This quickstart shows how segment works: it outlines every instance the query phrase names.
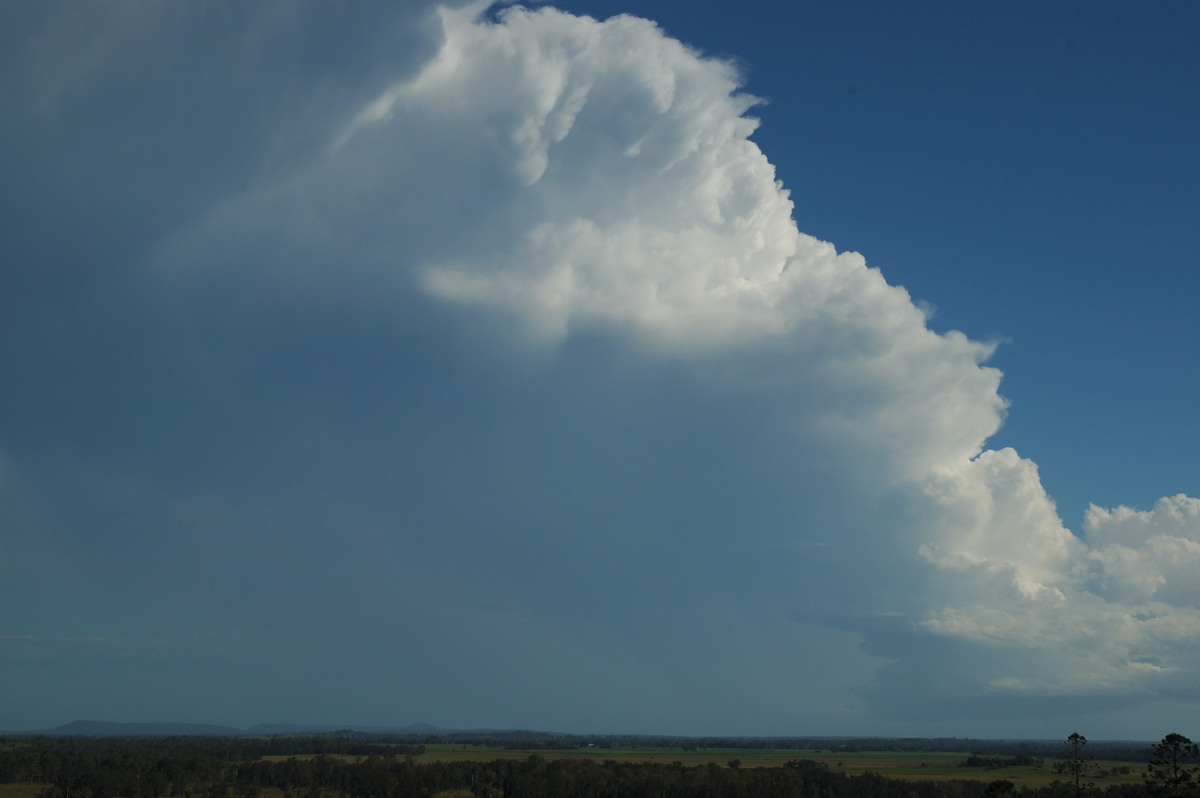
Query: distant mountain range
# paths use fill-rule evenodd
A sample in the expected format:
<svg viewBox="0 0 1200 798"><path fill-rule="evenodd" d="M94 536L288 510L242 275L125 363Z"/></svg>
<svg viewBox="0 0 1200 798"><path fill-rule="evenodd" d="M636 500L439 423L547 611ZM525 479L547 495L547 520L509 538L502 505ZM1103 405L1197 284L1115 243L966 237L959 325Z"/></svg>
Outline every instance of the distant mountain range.
<svg viewBox="0 0 1200 798"><path fill-rule="evenodd" d="M25 736L100 737L245 736L295 735L304 734L329 734L341 731L350 731L372 734L427 734L448 731L428 724L418 723L402 727L353 726L284 724L260 724L247 728L241 728L209 724L171 723L128 723L104 721L77 720L51 729L14 732L0 732L2 734Z"/></svg>

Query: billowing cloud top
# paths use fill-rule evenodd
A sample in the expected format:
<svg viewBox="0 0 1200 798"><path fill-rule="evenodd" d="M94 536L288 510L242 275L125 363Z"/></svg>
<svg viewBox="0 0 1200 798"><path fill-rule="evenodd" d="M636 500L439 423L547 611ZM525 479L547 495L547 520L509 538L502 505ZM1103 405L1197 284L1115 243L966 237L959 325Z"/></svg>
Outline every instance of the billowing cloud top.
<svg viewBox="0 0 1200 798"><path fill-rule="evenodd" d="M433 12L436 52L365 97L334 91L325 142L287 150L293 168L264 172L152 246L141 260L165 304L194 321L215 298L249 316L270 309L285 331L297 316L351 318L389 341L410 338L437 352L455 350L445 385L470 373L471 391L417 391L426 354L400 347L368 371L398 374L392 408L364 410L363 430L403 430L374 440L363 431L361 461L396 475L402 488L355 500L354 516L397 519L400 528L462 537L407 549L406 578L426 587L459 571L451 555L478 545L513 573L498 577L476 562L472 598L443 608L435 621L398 621L407 633L503 640L504 654L595 667L666 690L670 672L705 650L714 665L693 678L697 687L737 660L733 648L764 644L760 677L779 687L799 672L836 671L805 646L772 650L766 641L845 633L886 664L867 682L845 685L878 718L916 711L953 713L1033 697L1022 713L1060 712L1053 700L1192 695L1200 621L1195 573L1200 561L1200 502L1181 495L1147 511L1091 509L1080 537L1065 528L1031 461L985 446L1007 412L996 369L984 365L995 345L929 329L922 309L861 258L798 231L789 194L753 140L755 98L743 93L735 66L705 57L634 15L599 21L548 8L509 7L486 19L477 4ZM211 365L232 355L266 363L281 354L259 338L241 348L203 343L195 359L233 385L252 369ZM281 432L267 447L284 457L318 450L331 481L316 490L341 510L332 451L345 445ZM676 605L646 608L659 584L691 598L709 621L681 628ZM369 379L343 376L321 408L351 405ZM265 510L227 497L221 515L235 528ZM677 702L656 705L674 727L695 710L682 687ZM673 638L648 644L641 624L672 629ZM191 497L161 500L183 516L202 503ZM615 701L616 678L597 682L601 702ZM628 559L601 554L600 540L631 553ZM512 553L559 552L531 565ZM640 644L650 645L662 660L641 659Z"/></svg>

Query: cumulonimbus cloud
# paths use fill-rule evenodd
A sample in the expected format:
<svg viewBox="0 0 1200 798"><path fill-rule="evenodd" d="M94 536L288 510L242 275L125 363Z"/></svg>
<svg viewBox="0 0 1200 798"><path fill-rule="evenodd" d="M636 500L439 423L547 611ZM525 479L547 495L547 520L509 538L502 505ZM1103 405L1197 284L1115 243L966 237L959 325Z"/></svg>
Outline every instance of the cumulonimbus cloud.
<svg viewBox="0 0 1200 798"><path fill-rule="evenodd" d="M182 271L207 271L194 254L220 252L220 268L239 279L271 269L271 282L358 292L365 285L412 291L462 310L510 319L512 336L548 349L579 335L606 335L647 357L683 362L698 370L729 362L739 379L779 396L796 391L787 433L824 454L862 502L855 515L864 561L888 557L888 578L904 603L872 608L911 640L951 640L968 648L979 667L964 690L981 696L1189 694L1183 675L1195 673L1200 627L1200 594L1189 576L1200 563L1200 501L1181 496L1163 500L1150 511L1091 509L1080 536L1065 528L1031 461L1010 450L985 449L1007 411L996 370L985 365L994 345L929 329L920 307L861 258L798 231L790 198L752 138L754 98L740 92L740 75L729 62L704 57L633 15L599 21L547 8L508 7L492 20L479 19L479 5L439 11L443 40L437 55L418 72L393 84L349 118L324 154L293 178L236 199L165 248L159 259ZM288 241L272 266L252 263L265 241ZM905 677L937 682L940 664L931 660ZM893 645L887 656L921 658Z"/></svg>

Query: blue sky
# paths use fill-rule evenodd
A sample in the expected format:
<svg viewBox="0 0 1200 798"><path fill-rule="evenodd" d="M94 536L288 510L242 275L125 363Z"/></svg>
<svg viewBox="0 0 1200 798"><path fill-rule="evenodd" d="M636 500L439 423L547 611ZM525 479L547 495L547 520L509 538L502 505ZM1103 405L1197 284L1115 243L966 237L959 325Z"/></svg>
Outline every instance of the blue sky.
<svg viewBox="0 0 1200 798"><path fill-rule="evenodd" d="M1191 4L973 3L795 5L573 2L511 9L417 3L266 5L11 3L1 10L0 241L0 729L42 729L78 718L224 723L292 722L699 734L1158 738L1194 718L1200 634L1200 486L1192 235L1197 214L1196 81L1200 13Z"/></svg>

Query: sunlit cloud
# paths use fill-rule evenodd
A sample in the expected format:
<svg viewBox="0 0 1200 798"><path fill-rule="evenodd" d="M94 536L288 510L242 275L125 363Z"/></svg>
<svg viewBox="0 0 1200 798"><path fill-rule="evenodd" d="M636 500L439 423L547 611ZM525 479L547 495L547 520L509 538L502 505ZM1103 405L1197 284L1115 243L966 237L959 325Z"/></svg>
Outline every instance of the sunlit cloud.
<svg viewBox="0 0 1200 798"><path fill-rule="evenodd" d="M502 669L515 694L497 702L517 726L603 718L612 728L660 712L662 728L713 727L767 712L780 729L788 712L896 719L928 698L929 718L964 707L1050 716L1066 701L1191 696L1200 638L1200 499L1166 497L1149 511L1091 508L1078 535L1065 526L1031 459L987 445L1009 412L991 342L930 329L926 310L862 256L805 234L789 193L753 137L756 105L734 63L702 55L635 15L599 21L546 7L506 7L484 18L478 5L409 11L425 52L355 90L350 79L244 136L285 161L227 189L138 252L136 279L189 355L179 368L194 418L211 420L212 430L171 449L178 474L129 464L153 499L137 529L163 529L235 602L189 587L225 613L235 604L248 659L267 672L268 640L299 658L333 639L350 651L367 641L412 679L450 674L462 690L449 700L461 718L493 688L480 675ZM595 691L571 717L537 710L575 694L580 673ZM289 145L292 122L317 118L321 141ZM749 698L722 681L737 668L761 685ZM653 692L658 703L623 715L612 707ZM203 551L208 526L237 563ZM828 695L801 695L793 681L834 684ZM0 636L0 650L26 651L34 638ZM330 608L345 590L368 617ZM312 623L272 626L297 607ZM261 572L267 598L251 600L253 574ZM519 709L536 684L548 697ZM47 82L61 98L71 81Z"/></svg>

